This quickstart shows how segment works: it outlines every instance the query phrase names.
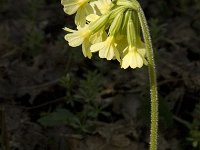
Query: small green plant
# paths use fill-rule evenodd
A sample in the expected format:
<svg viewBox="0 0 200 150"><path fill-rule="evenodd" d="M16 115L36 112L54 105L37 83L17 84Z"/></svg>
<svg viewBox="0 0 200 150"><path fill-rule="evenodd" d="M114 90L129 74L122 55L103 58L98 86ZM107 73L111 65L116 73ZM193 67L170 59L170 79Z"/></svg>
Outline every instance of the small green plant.
<svg viewBox="0 0 200 150"><path fill-rule="evenodd" d="M107 105L102 104L100 94L101 89L102 91L102 83L103 79L101 75L96 71L89 71L88 73L84 75L84 79L80 81L80 85L76 95L75 97L81 101L84 105L85 106L83 110L84 112L87 116L88 117L92 119L97 120L99 115L109 116L110 114L107 112L103 110L106 106ZM100 81L102 82L99 82Z"/></svg>
<svg viewBox="0 0 200 150"><path fill-rule="evenodd" d="M77 98L82 99L82 101L90 103L97 103L94 101L98 99L98 97L96 96L98 96L100 91L101 91L102 86L102 82L98 82L103 80L101 75L96 72L98 71L91 72L93 71L90 71L86 74L83 75L84 79L80 81L79 90L77 92Z"/></svg>
<svg viewBox="0 0 200 150"><path fill-rule="evenodd" d="M67 125L75 129L76 129L77 132L89 132L88 130L90 126L87 124L83 123L79 117L68 110L66 109L58 109L51 113L44 113L40 119L38 119L38 122L44 126L49 127L51 127L63 125Z"/></svg>
<svg viewBox="0 0 200 150"><path fill-rule="evenodd" d="M200 149L200 128L199 130L200 123L196 124L197 123L192 123L189 128L190 132L190 134L188 138L186 139L191 142L193 147L197 149Z"/></svg>
<svg viewBox="0 0 200 150"><path fill-rule="evenodd" d="M101 115L107 117L111 114L103 109L107 107L107 106L101 103L100 92L102 88L101 82L98 81L103 80L102 76L95 71L89 71L87 74L83 75L83 80L82 78L79 82L79 86L74 89L75 84L74 79L71 74L68 74L61 79L60 83L66 90L66 102L71 108L72 106L72 110L66 109L67 108L57 109L50 113L43 113L41 118L38 120L42 125L47 126L67 125L75 129L79 132L88 133L93 126L93 125L88 122L98 120L99 115ZM80 110L76 110L76 105L77 105L81 106ZM77 79L76 82L78 82Z"/></svg>
<svg viewBox="0 0 200 150"><path fill-rule="evenodd" d="M197 104L195 109L193 113L194 115L192 123L189 122L177 117L174 117L177 121L181 123L187 127L189 131L189 136L185 139L190 142L193 147L198 150L200 149L200 116L199 118L200 114L200 103L198 104Z"/></svg>
<svg viewBox="0 0 200 150"><path fill-rule="evenodd" d="M71 105L73 108L75 100L74 99L72 95L74 91L73 90L73 86L74 82L71 74L67 73L69 74L67 74L63 77L62 77L60 81L60 85L64 87L66 90L66 96L65 94L66 103Z"/></svg>

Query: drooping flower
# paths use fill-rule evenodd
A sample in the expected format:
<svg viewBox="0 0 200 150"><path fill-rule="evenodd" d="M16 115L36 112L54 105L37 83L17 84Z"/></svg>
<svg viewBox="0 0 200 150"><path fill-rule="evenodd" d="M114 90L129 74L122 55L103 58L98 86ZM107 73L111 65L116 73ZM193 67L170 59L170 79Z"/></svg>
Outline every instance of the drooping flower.
<svg viewBox="0 0 200 150"><path fill-rule="evenodd" d="M68 14L69 15L71 15L77 12L78 9L85 4L89 2L89 0L61 0L61 3L64 7L64 12Z"/></svg>
<svg viewBox="0 0 200 150"><path fill-rule="evenodd" d="M118 51L116 47L118 45L115 43L114 36L109 36L105 41L97 43L92 45L90 49L92 53L93 52L98 52L99 50L99 57L102 58L107 58L105 59L110 60L114 58L114 55L119 62L120 60L120 56Z"/></svg>
<svg viewBox="0 0 200 150"><path fill-rule="evenodd" d="M75 18L75 23L78 27L79 25L83 27L86 23L86 17L91 14L93 14L93 9L90 4L86 3L87 4L82 5L77 11Z"/></svg>
<svg viewBox="0 0 200 150"><path fill-rule="evenodd" d="M138 21L137 14L132 12L133 11L130 11L126 13L127 15L127 27L126 25L127 32L127 38L128 46L124 49L123 54L122 63L121 67L125 69L129 67L129 66L134 69L136 68L140 68L145 64L147 64L146 57L146 51L144 43L141 40L140 33L140 29L138 25Z"/></svg>
<svg viewBox="0 0 200 150"><path fill-rule="evenodd" d="M72 33L68 33L66 36L65 34L65 40L68 41L69 45L73 47L76 47L81 45L85 39L89 37L91 33L91 32L88 28L88 26L84 26L86 27L81 28L83 27L78 27L77 26L78 30L73 30L69 28L65 27L64 30L68 32L70 32Z"/></svg>
<svg viewBox="0 0 200 150"><path fill-rule="evenodd" d="M83 27L85 25L86 21L86 16L93 13L93 9L91 5L88 2L91 0L61 0L61 3L64 7L64 12L68 14L68 15L72 15L72 14L76 13L75 20L75 22L77 26L81 26Z"/></svg>
<svg viewBox="0 0 200 150"><path fill-rule="evenodd" d="M107 13L110 9L112 7L112 3L111 0L99 0L94 2L96 6L99 10L102 15Z"/></svg>
<svg viewBox="0 0 200 150"><path fill-rule="evenodd" d="M137 49L136 47L132 47L130 46L125 49L125 53L126 53L122 60L122 64L121 67L125 69L127 69L129 66L134 69L138 67L139 68L141 68L143 65L144 64L142 56L137 52L141 49Z"/></svg>
<svg viewBox="0 0 200 150"><path fill-rule="evenodd" d="M73 47L76 47L81 45L82 43L82 51L85 57L91 58L92 55L89 49L90 45L89 41L89 37L91 33L91 32L88 28L88 26L83 27L85 28L79 27L78 26L78 30L73 30L68 28L64 28L65 31L72 32L66 35L65 36L65 40L68 41L69 45Z"/></svg>
<svg viewBox="0 0 200 150"><path fill-rule="evenodd" d="M73 30L68 28L64 28L65 31L70 32L72 32L65 35L65 40L68 41L69 45L73 47L76 47L81 45L82 43L82 50L85 57L91 58L92 54L90 51L90 49L91 43L101 41L103 40L103 36L105 35L105 31L102 30L103 28L106 24L108 20L109 16L110 15L105 15L101 17L96 21L94 22L89 23L91 24L87 24L83 27L79 26L76 28L79 30Z"/></svg>
<svg viewBox="0 0 200 150"><path fill-rule="evenodd" d="M115 18L110 26L109 31L109 35L105 41L93 44L90 49L91 49L91 52L98 52L99 50L99 57L102 58L107 58L105 59L109 60L116 58L119 62L121 62L120 55L120 54L117 48L117 44L115 38L117 34L118 30L119 31L123 18L123 12L120 12Z"/></svg>
<svg viewBox="0 0 200 150"><path fill-rule="evenodd" d="M90 36L90 42L93 44L101 42L106 40L107 36L107 34L104 29L101 29L101 30Z"/></svg>

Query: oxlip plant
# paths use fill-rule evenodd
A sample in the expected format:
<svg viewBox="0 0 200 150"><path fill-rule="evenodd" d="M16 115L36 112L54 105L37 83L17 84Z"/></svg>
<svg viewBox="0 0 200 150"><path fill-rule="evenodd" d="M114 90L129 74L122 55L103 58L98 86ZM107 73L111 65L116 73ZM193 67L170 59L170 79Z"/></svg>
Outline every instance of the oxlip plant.
<svg viewBox="0 0 200 150"><path fill-rule="evenodd" d="M151 119L150 142L150 150L157 150L158 119L158 104L157 93L156 72L152 44L148 27L146 19L142 9L139 3L135 0L61 0L61 3L64 7L64 12L70 15L75 14L75 23L78 28L74 30L66 27L64 29L67 33L64 38L72 48L73 47L82 46L82 51L84 56L90 59L92 58L92 54L98 52L100 58L111 60L115 59L120 63L121 68L126 69L130 67L133 69L140 68L145 65L147 65L149 70L150 89L151 99Z"/></svg>

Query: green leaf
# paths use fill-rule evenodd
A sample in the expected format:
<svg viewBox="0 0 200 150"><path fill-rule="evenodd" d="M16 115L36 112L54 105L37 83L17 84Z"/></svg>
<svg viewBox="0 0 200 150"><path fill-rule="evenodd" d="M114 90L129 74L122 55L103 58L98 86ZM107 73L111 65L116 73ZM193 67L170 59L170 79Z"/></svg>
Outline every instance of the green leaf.
<svg viewBox="0 0 200 150"><path fill-rule="evenodd" d="M50 127L54 126L63 125L70 125L75 126L76 123L78 123L78 118L73 114L67 110L65 109L57 109L56 111L49 114L40 118L39 120L38 118L38 122L44 126Z"/></svg>

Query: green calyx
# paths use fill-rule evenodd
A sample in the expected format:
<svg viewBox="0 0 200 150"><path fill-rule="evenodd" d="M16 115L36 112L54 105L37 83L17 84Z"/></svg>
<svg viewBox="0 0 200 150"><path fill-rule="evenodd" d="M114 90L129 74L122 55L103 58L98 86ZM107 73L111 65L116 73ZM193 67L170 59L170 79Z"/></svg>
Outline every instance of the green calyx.
<svg viewBox="0 0 200 150"><path fill-rule="evenodd" d="M111 25L109 29L109 34L112 35L116 35L119 31L121 27L124 15L124 12L123 11L121 12L116 16Z"/></svg>

